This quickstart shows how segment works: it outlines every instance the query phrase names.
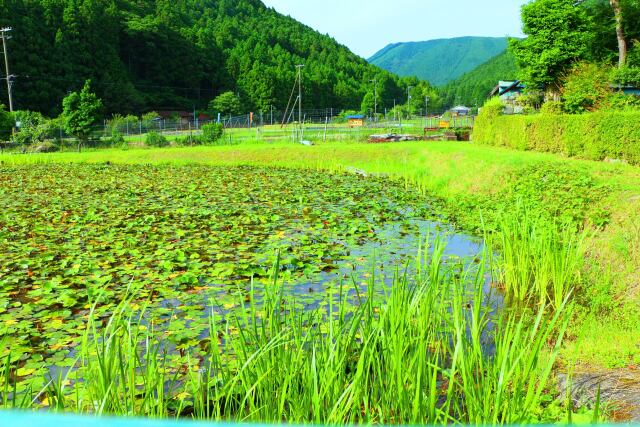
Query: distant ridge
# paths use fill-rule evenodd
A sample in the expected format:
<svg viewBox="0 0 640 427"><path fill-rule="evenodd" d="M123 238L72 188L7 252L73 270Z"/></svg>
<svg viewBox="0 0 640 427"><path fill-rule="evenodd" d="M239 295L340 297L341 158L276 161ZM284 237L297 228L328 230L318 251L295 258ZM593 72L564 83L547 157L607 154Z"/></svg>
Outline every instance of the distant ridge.
<svg viewBox="0 0 640 427"><path fill-rule="evenodd" d="M458 37L460 38L441 39L419 42L407 42L390 44L372 56L368 61L373 64L401 76L415 76L428 81L434 85L441 86L461 76L505 51L508 44L508 37Z"/></svg>

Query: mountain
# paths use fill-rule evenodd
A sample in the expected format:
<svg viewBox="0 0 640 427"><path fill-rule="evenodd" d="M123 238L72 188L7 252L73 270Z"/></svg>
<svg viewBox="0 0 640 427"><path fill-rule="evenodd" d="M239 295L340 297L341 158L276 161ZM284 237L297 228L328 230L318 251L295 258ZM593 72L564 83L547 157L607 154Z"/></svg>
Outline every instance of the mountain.
<svg viewBox="0 0 640 427"><path fill-rule="evenodd" d="M474 69L485 62L506 50L509 40L505 37L500 38L480 37L460 37L462 38L442 39L419 42L398 43L389 45L371 57L369 62L393 73L403 76L416 76L437 86L441 86Z"/></svg>
<svg viewBox="0 0 640 427"><path fill-rule="evenodd" d="M69 92L80 89L87 78L92 80L92 88L104 101L106 113L138 113L151 110L160 110L204 108L213 97L227 91L238 93L246 110L267 111L272 107L284 110L296 78L296 64L303 64L304 108L360 108L363 97L373 90L370 81L376 78L381 99L401 99L406 91L399 78L370 64L330 37L319 33L289 17L281 15L257 0L0 0L0 27L13 27L8 46L12 73L16 75L14 90L16 108L36 110L51 115L59 113L62 98ZM0 102L6 103L5 85L0 85Z"/></svg>
<svg viewBox="0 0 640 427"><path fill-rule="evenodd" d="M479 66L473 70L450 82L443 87L439 88L444 105L449 106L456 104L463 104L469 106L482 105L487 98L490 92L500 80L513 80L517 79L518 69L515 58L508 50Z"/></svg>

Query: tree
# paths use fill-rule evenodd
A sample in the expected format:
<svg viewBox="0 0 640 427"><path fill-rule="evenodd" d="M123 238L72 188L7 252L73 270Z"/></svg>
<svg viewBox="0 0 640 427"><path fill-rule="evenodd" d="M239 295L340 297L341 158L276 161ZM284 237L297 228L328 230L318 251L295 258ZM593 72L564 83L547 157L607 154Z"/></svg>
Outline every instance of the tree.
<svg viewBox="0 0 640 427"><path fill-rule="evenodd" d="M220 95L210 102L209 107L210 110L215 113L219 113L224 116L231 115L239 115L241 112L241 108L240 101L236 95L233 92L229 91Z"/></svg>
<svg viewBox="0 0 640 427"><path fill-rule="evenodd" d="M619 0L610 0L610 4L613 10L615 18L616 24L616 35L618 43L619 57L619 67L621 68L626 65L627 51L627 42L625 37L623 15L622 8Z"/></svg>
<svg viewBox="0 0 640 427"><path fill-rule="evenodd" d="M14 125L14 120L12 116L9 112L5 110L5 106L2 104L0 104L0 141L5 141L9 139L11 135L12 129Z"/></svg>
<svg viewBox="0 0 640 427"><path fill-rule="evenodd" d="M592 35L589 31L588 23L583 8L576 4L575 0L535 0L522 7L523 32L529 37L522 39L511 39L510 48L515 57L521 71L521 79L531 88L545 88L557 93L559 79L575 62L586 57Z"/></svg>
<svg viewBox="0 0 640 427"><path fill-rule="evenodd" d="M83 143L87 141L90 135L92 127L98 120L102 111L102 102L91 90L90 86L91 82L86 80L83 89L79 92L73 92L63 99L63 111L62 116L66 131L77 138L78 144L78 151L80 151Z"/></svg>
<svg viewBox="0 0 640 427"><path fill-rule="evenodd" d="M91 78L93 91L103 100L105 113L136 114L152 110L204 110L215 95L210 95L212 88L224 88L239 94L242 108L233 112L281 110L286 106L296 77L296 64L306 64L303 72L304 108L356 109L371 86L370 79L378 80L379 111L403 100L406 89L399 78L368 63L331 38L314 31L291 18L283 16L257 0L185 0L181 1L83 0L0 0L0 27L14 27L11 44L30 48L11 50L12 72L20 77L20 90L15 92L16 104L22 108L53 116L60 115L61 101L68 92L78 90L77 83ZM626 23L632 22L633 16L625 10ZM0 84L0 99L5 99L5 89ZM633 32L626 28L628 37L633 40Z"/></svg>
<svg viewBox="0 0 640 427"><path fill-rule="evenodd" d="M361 112L364 114L371 114L373 115L376 104L374 99L375 97L373 92L367 92L362 101L361 106ZM380 105L380 96L378 96L378 105Z"/></svg>

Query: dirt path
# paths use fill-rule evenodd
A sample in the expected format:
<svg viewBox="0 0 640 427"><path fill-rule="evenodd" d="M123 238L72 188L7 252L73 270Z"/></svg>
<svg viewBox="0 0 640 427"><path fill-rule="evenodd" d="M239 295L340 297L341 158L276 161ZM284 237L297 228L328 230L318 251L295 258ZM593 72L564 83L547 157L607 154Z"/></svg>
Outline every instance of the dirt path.
<svg viewBox="0 0 640 427"><path fill-rule="evenodd" d="M613 421L620 422L624 421L633 422L640 422L640 367L584 373L574 373L572 380L572 396L577 407L595 402L599 386L600 386L602 402L612 406ZM558 375L558 384L562 396L567 388L567 375Z"/></svg>

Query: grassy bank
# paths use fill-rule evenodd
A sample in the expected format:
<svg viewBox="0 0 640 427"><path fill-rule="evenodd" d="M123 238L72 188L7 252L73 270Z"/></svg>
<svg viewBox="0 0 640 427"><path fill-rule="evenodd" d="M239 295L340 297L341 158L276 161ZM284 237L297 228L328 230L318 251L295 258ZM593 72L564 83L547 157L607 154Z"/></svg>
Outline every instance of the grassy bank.
<svg viewBox="0 0 640 427"><path fill-rule="evenodd" d="M62 162L108 162L134 164L157 163L185 164L198 163L217 165L275 165L296 168L340 169L357 170L388 175L405 181L407 186L417 186L442 200L449 214L464 228L478 230L482 228L481 217L489 227L495 226L496 213L513 210L520 200L526 200L537 215L561 220L566 226L591 230L586 239L586 260L582 269L581 288L576 291L579 307L569 330L569 340L563 350L564 361L615 368L638 362L640 355L640 331L637 312L640 275L640 225L640 169L629 166L568 159L552 154L521 152L506 149L451 142L433 143L408 143L375 145L327 143L312 147L289 144L180 148L157 150L119 150L22 156L14 155L0 156L0 160L6 164Z"/></svg>

